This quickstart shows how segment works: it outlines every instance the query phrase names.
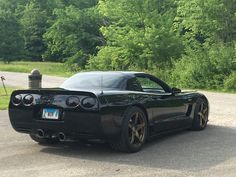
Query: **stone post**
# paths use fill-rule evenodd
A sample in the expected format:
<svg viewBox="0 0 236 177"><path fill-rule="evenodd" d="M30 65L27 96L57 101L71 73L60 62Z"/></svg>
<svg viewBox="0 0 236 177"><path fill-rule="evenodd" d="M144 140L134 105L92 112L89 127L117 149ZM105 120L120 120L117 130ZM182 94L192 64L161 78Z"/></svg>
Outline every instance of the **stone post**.
<svg viewBox="0 0 236 177"><path fill-rule="evenodd" d="M28 77L29 80L28 85L30 89L37 89L42 87L42 76L39 70L35 69L34 68L31 72L31 73Z"/></svg>

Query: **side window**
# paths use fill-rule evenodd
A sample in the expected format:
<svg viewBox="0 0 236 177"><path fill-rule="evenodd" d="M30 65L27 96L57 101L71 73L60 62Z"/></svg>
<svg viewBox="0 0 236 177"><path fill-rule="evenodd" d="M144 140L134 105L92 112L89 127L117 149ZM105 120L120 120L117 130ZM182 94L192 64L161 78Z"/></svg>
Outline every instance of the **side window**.
<svg viewBox="0 0 236 177"><path fill-rule="evenodd" d="M137 77L137 79L139 82L144 92L160 93L165 93L165 91L161 85L160 85L156 82L147 77Z"/></svg>
<svg viewBox="0 0 236 177"><path fill-rule="evenodd" d="M127 90L134 91L141 91L139 92L143 91L141 86L137 79L136 78L132 78L128 80L127 83Z"/></svg>

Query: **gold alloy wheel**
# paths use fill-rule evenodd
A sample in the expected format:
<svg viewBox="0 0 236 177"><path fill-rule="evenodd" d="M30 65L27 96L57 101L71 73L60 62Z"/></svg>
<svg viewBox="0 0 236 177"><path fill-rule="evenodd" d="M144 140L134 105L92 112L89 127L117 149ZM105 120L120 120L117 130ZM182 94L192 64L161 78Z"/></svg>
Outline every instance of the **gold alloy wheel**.
<svg viewBox="0 0 236 177"><path fill-rule="evenodd" d="M135 145L139 145L143 143L146 135L146 123L145 118L141 113L137 112L131 116L131 117L129 121L128 127L128 131L129 135L130 144Z"/></svg>
<svg viewBox="0 0 236 177"><path fill-rule="evenodd" d="M200 127L204 128L206 126L208 119L208 108L207 104L203 102L203 103L200 104L200 106L198 114L200 122Z"/></svg>

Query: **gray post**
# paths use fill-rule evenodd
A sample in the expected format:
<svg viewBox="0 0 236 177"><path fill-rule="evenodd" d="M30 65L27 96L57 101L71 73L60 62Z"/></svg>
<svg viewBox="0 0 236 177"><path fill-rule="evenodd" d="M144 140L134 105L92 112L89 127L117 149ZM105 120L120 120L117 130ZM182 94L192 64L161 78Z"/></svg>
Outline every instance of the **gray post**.
<svg viewBox="0 0 236 177"><path fill-rule="evenodd" d="M8 95L7 92L6 87L4 83L4 80L6 80L4 76L1 76L1 79L3 87L5 91L6 95Z"/></svg>
<svg viewBox="0 0 236 177"><path fill-rule="evenodd" d="M30 75L28 77L29 81L28 85L30 89L37 89L42 87L42 76L39 70L35 69L33 70L32 70Z"/></svg>

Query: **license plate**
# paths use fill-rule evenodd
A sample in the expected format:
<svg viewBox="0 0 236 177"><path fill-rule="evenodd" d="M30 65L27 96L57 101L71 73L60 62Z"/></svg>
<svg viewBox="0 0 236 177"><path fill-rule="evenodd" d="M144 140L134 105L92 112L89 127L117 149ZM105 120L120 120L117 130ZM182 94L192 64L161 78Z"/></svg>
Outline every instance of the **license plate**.
<svg viewBox="0 0 236 177"><path fill-rule="evenodd" d="M59 118L59 110L57 109L48 108L44 108L43 111L42 118L45 119L58 120Z"/></svg>

